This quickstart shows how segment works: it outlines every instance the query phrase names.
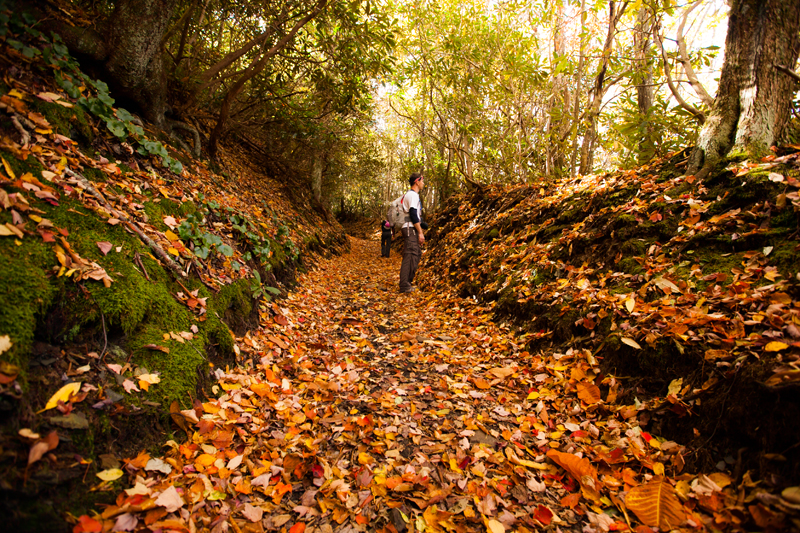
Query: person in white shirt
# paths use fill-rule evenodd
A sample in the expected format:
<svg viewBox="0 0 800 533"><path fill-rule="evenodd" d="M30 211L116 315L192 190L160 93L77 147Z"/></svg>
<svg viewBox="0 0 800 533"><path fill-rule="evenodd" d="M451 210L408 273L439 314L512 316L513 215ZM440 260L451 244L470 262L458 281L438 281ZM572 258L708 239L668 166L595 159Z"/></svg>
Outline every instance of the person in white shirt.
<svg viewBox="0 0 800 533"><path fill-rule="evenodd" d="M416 172L411 174L409 181L411 188L404 196L402 202L403 211L408 214L402 228L402 234L404 238L404 246L399 285L400 293L408 293L417 290L412 284L421 256L421 246L425 240L422 225L422 206L419 193L424 188L424 175Z"/></svg>

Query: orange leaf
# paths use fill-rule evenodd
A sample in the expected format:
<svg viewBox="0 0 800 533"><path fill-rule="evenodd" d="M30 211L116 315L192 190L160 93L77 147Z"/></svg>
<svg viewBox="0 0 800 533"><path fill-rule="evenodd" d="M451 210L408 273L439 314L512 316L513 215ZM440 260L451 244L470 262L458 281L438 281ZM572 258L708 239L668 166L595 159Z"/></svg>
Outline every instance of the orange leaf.
<svg viewBox="0 0 800 533"><path fill-rule="evenodd" d="M599 387L593 383L585 382L579 382L577 385L578 397L587 404L594 404L601 401L601 395Z"/></svg>
<svg viewBox="0 0 800 533"><path fill-rule="evenodd" d="M299 523L296 523L290 528L289 533L302 533L304 532L306 527L305 523L301 522L297 522Z"/></svg>
<svg viewBox="0 0 800 533"><path fill-rule="evenodd" d="M487 389L491 388L491 384L482 378L478 377L474 377L473 381L477 388L482 389Z"/></svg>
<svg viewBox="0 0 800 533"><path fill-rule="evenodd" d="M82 515L78 520L78 522L73 529L73 533L100 533L102 530L102 524L98 521L86 515Z"/></svg>
<svg viewBox="0 0 800 533"><path fill-rule="evenodd" d="M685 513L673 487L662 479L657 479L646 484L632 488L628 493L625 499L625 505L645 524L651 526L657 526L665 531L675 529L685 521Z"/></svg>
<svg viewBox="0 0 800 533"><path fill-rule="evenodd" d="M549 525L553 518L553 514L550 509L543 505L539 504L536 509L534 513L533 518L535 519L545 526Z"/></svg>
<svg viewBox="0 0 800 533"><path fill-rule="evenodd" d="M580 483L582 491L585 497L594 500L599 500L599 494L597 491L597 471L587 458L580 458L573 454L560 452L556 450L549 450L546 455L570 474L576 480Z"/></svg>
<svg viewBox="0 0 800 533"><path fill-rule="evenodd" d="M567 507L571 509L575 507L579 503L580 499L580 493L575 492L561 498L560 502L562 506Z"/></svg>
<svg viewBox="0 0 800 533"><path fill-rule="evenodd" d="M369 519L364 516L365 515L360 514L356 516L356 522L361 525L367 524L369 521Z"/></svg>

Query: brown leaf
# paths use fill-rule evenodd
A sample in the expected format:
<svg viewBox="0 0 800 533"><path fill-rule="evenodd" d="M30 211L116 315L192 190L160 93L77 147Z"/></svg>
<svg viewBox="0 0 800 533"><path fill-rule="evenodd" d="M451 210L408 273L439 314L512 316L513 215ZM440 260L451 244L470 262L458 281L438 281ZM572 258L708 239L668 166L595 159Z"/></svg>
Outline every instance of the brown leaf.
<svg viewBox="0 0 800 533"><path fill-rule="evenodd" d="M99 241L101 242L96 242L96 244L105 257L111 250L113 247L112 243L105 241Z"/></svg>
<svg viewBox="0 0 800 533"><path fill-rule="evenodd" d="M154 344L148 344L143 346L145 348L161 351L161 352L169 354L170 352L169 348L162 346Z"/></svg>
<svg viewBox="0 0 800 533"><path fill-rule="evenodd" d="M673 487L662 478L643 485L632 488L628 493L625 499L626 506L645 524L651 526L657 526L665 531L675 529L685 521L685 514Z"/></svg>

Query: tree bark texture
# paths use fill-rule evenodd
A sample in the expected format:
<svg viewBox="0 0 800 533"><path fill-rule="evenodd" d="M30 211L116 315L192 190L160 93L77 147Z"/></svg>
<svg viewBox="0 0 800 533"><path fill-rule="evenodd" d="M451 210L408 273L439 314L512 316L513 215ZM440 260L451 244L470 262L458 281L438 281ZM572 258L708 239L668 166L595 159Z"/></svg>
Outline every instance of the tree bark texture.
<svg viewBox="0 0 800 533"><path fill-rule="evenodd" d="M107 25L107 36L109 55L105 63L105 67L111 76L112 87L118 95L134 101L141 109L147 120L160 127L164 125L165 114L168 107L167 98L167 81L161 46L163 36L177 4L177 0L128 0L118 3Z"/></svg>
<svg viewBox="0 0 800 533"><path fill-rule="evenodd" d="M165 114L168 108L167 95L167 80L161 44L171 18L177 5L177 0L120 0L108 20L97 28L61 26L46 28L59 34L73 54L93 61L102 70L100 74L110 87L112 96L122 105L132 107L143 114L148 121L160 127L165 126Z"/></svg>
<svg viewBox="0 0 800 533"><path fill-rule="evenodd" d="M554 76L552 84L552 92L553 96L549 104L550 108L548 130L547 174L561 176L565 173L566 161L565 146L561 140L566 136L570 126L569 116L570 98L567 75L562 72ZM552 67L557 66L566 53L566 42L564 29L566 25L563 3L559 2L555 7L554 22Z"/></svg>
<svg viewBox="0 0 800 533"><path fill-rule="evenodd" d="M733 0L729 16L724 63L720 78L718 93L711 111L699 135L697 145L692 154L688 171L702 178L732 149L757 157L767 154L771 146L779 141L788 117L791 98L797 83L775 66L794 67L800 52L800 2L793 0Z"/></svg>

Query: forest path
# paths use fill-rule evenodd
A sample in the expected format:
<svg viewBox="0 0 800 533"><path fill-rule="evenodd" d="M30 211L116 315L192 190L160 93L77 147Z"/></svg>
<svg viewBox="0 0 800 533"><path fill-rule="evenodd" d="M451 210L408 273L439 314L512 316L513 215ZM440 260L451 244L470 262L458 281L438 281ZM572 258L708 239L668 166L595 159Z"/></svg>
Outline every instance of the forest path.
<svg viewBox="0 0 800 533"><path fill-rule="evenodd" d="M172 416L187 431L188 441L172 444L162 459L143 454L125 462L132 486L96 519L119 530L258 531L437 531L526 531L558 526L563 531L578 531L590 521L623 527L625 518L611 510L618 523L598 507L612 507L602 490L596 467L573 454L591 445L597 454L609 451L596 439L619 434L623 423L600 419L599 389L590 382L599 372L591 354L581 352L533 356L522 350L524 343L490 320L475 302L432 293L398 294L399 255L393 251L391 259L380 258L379 241L351 239L351 253L324 261L300 279L298 289L263 311L261 329L238 339L243 366L216 372L222 388L218 397ZM648 456L640 436L632 434L630 456L620 451L610 462L636 461L632 455ZM93 531L94 519L84 515L75 531ZM621 486L621 467L607 484ZM632 470L626 483L639 475Z"/></svg>

